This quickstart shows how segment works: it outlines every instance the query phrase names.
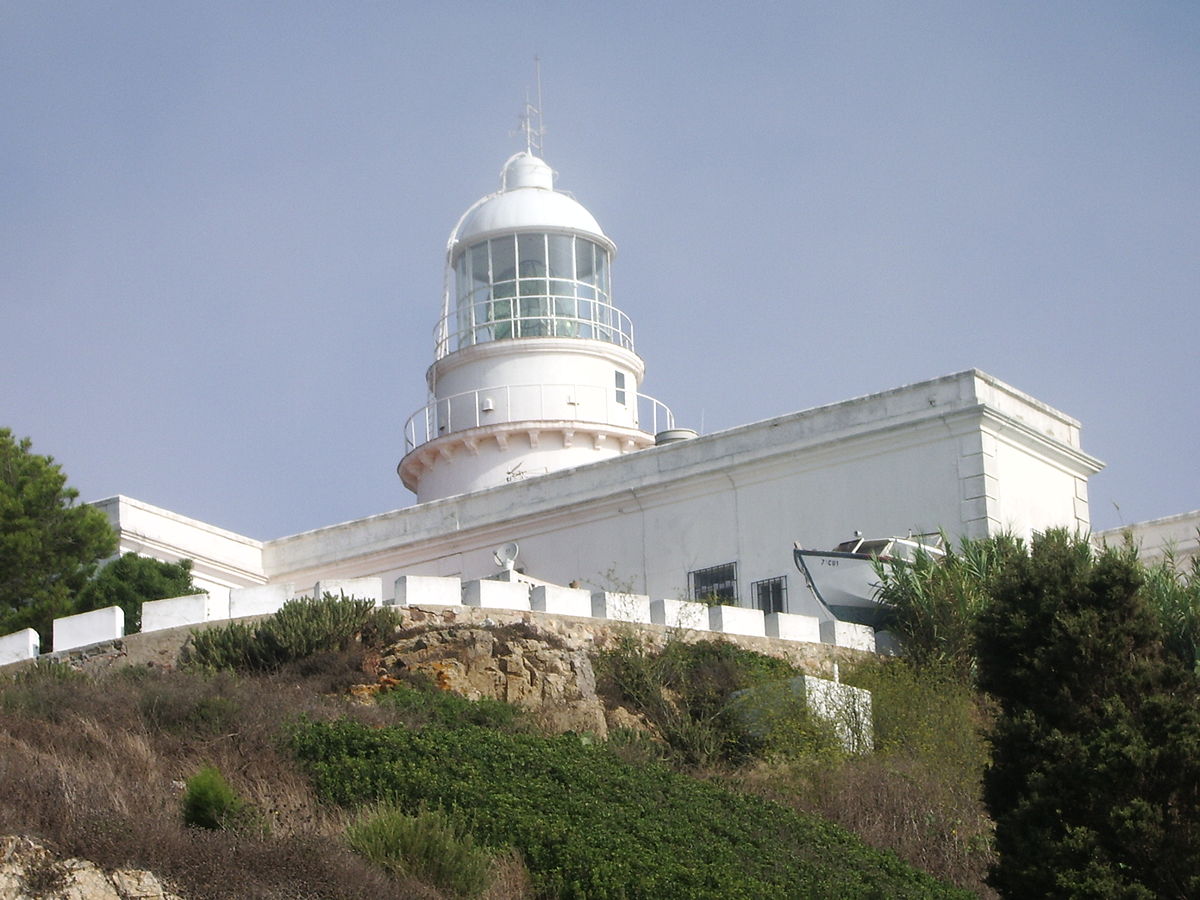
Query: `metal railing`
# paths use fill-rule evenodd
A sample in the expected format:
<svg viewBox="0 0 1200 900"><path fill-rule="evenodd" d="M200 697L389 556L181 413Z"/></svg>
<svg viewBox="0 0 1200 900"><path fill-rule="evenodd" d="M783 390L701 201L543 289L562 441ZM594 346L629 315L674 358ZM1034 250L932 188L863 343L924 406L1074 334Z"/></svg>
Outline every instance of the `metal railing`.
<svg viewBox="0 0 1200 900"><path fill-rule="evenodd" d="M529 421L571 421L588 424L639 429L652 435L675 427L673 415L666 405L647 395L591 385L565 384L533 384L529 385L508 385L459 393L432 401L409 417L405 425L405 452L446 434L489 425ZM625 394L626 402L618 402L618 394Z"/></svg>
<svg viewBox="0 0 1200 900"><path fill-rule="evenodd" d="M632 322L626 314L616 307L598 300L587 300L551 295L537 295L491 299L449 312L435 327L436 355L439 359L449 353L471 345L515 338L554 337L599 340L615 344L632 351L634 347Z"/></svg>

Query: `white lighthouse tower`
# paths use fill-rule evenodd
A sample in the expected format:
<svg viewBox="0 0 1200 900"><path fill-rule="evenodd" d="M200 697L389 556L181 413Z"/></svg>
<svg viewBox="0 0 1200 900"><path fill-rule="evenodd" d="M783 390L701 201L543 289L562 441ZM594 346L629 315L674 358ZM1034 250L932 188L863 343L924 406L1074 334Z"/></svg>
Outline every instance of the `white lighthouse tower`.
<svg viewBox="0 0 1200 900"><path fill-rule="evenodd" d="M554 189L554 172L527 147L504 164L499 191L481 199L461 217L448 242L442 314L436 330L435 360L427 373L429 403L407 420L405 454L397 469L404 484L423 502L495 486L653 446L656 434L674 427L667 407L638 392L644 373L644 361L635 353L631 319L613 304L610 274L616 247L581 203Z"/></svg>

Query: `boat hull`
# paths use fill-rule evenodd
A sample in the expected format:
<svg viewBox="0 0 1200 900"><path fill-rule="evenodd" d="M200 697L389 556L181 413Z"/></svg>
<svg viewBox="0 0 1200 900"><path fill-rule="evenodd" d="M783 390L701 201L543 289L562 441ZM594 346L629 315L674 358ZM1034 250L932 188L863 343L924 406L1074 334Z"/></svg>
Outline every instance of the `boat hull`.
<svg viewBox="0 0 1200 900"><path fill-rule="evenodd" d="M891 611L889 606L878 601L879 578L875 570L875 559L867 555L833 551L821 551L796 548L794 552L796 565L804 576L810 591L837 619L878 628L885 627Z"/></svg>

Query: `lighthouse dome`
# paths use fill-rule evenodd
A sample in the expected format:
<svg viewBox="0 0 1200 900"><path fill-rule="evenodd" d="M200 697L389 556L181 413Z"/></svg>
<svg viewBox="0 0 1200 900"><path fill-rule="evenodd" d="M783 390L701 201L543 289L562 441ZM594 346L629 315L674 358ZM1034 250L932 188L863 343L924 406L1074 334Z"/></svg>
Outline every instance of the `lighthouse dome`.
<svg viewBox="0 0 1200 900"><path fill-rule="evenodd" d="M397 471L422 502L491 487L653 446L655 434L674 425L669 409L638 392L645 366L635 351L631 319L611 302L611 261L616 249L592 215L575 199L554 189L554 172L528 149L509 158L502 169L500 189L480 200L460 217L448 243L441 319L436 329L435 361L427 373L430 401L405 424L406 452Z"/></svg>
<svg viewBox="0 0 1200 900"><path fill-rule="evenodd" d="M615 248L590 212L575 199L553 189L553 170L542 160L525 150L514 155L506 162L501 174L501 190L481 200L464 215L452 237L452 244L462 246L497 233L526 231L569 232L592 237L611 249Z"/></svg>

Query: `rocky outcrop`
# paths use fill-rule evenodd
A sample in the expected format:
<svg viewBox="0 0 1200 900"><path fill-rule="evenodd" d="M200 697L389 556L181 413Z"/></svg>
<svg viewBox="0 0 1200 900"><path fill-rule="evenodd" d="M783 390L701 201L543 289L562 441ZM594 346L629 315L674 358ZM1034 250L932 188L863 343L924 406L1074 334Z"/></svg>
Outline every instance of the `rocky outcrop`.
<svg viewBox="0 0 1200 900"><path fill-rule="evenodd" d="M829 677L835 663L863 657L863 652L826 645L727 635L558 615L465 607L404 608L404 630L376 661L377 683L354 691L361 694L374 693L410 673L423 673L440 687L471 699L488 698L506 701L532 711L542 726L552 731L588 732L604 738L612 728L654 729L637 714L620 708L607 708L596 692L596 678L592 663L594 654L632 637L651 648L664 646L668 641L722 639L750 649L784 658L805 671Z"/></svg>
<svg viewBox="0 0 1200 900"><path fill-rule="evenodd" d="M420 672L430 678L437 686L470 699L490 698L505 701L534 712L541 724L551 730L589 732L603 737L607 735L604 705L596 693L596 680L589 652L591 641L562 636L525 621L501 625L487 621L477 624L432 624L414 629L384 651L379 661L380 676L385 678Z"/></svg>
<svg viewBox="0 0 1200 900"><path fill-rule="evenodd" d="M179 896L166 889L156 876L144 870L122 869L107 871L87 860L59 858L38 841L26 837L0 836L0 897L4 900L181 900Z"/></svg>

